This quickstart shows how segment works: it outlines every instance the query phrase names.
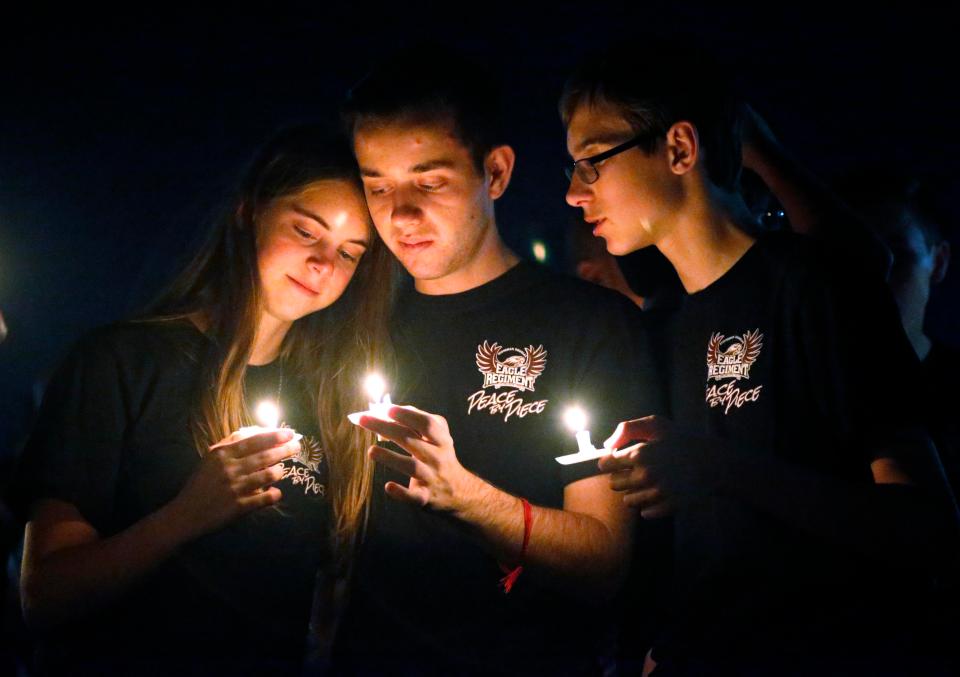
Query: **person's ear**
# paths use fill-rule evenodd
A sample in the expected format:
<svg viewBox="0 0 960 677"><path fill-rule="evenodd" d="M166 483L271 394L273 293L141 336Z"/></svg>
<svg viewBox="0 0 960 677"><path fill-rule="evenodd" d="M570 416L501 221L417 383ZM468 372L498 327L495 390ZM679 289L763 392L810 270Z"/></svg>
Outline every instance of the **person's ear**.
<svg viewBox="0 0 960 677"><path fill-rule="evenodd" d="M939 284L944 278L948 270L951 256L951 248L950 243L946 240L944 240L935 247L933 255L934 259L933 269L931 275L931 285Z"/></svg>
<svg viewBox="0 0 960 677"><path fill-rule="evenodd" d="M688 173L696 164L699 154L699 137L695 126L685 121L681 121L672 125L666 134L666 143L667 155L671 170L674 174L681 175Z"/></svg>
<svg viewBox="0 0 960 677"><path fill-rule="evenodd" d="M488 194L491 199L496 200L505 192L509 184L515 164L515 153L509 145L499 145L490 150L484 160L484 171L488 186Z"/></svg>

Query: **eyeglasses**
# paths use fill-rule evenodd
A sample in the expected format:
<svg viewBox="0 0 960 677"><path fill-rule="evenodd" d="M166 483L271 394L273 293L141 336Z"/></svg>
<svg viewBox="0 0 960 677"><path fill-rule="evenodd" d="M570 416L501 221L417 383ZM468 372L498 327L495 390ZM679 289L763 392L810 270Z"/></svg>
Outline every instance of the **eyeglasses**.
<svg viewBox="0 0 960 677"><path fill-rule="evenodd" d="M567 179L572 181L574 175L585 184L591 184L599 180L599 172L595 165L638 145L648 140L648 135L639 135L619 145L598 154L576 160L564 170Z"/></svg>

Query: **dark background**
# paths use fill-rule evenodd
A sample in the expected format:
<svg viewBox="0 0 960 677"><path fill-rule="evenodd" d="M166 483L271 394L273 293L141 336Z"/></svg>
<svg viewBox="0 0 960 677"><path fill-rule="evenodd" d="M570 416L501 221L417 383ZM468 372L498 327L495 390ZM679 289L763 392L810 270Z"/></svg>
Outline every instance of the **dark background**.
<svg viewBox="0 0 960 677"><path fill-rule="evenodd" d="M506 78L511 139L519 154L514 183L498 207L498 219L508 243L526 255L534 236L547 241L554 266L563 265L564 229L571 215L563 202L565 151L555 103L564 77L586 51L617 39L667 38L679 52L690 46L711 48L738 73L755 106L802 161L828 179L859 166L885 166L958 178L956 124L959 115L952 21L919 8L883 9L842 17L824 7L745 9L692 4L638 3L631 10L595 1L519 9L494 3L468 5L408 3L386 9L375 4L267 5L258 13L151 7L140 16L82 10L69 15L53 9L3 16L0 57L0 303L11 334L0 350L0 459L15 449L25 430L40 383L81 332L132 313L153 295L216 211L252 150L280 125L328 114L375 59L397 46L419 38L443 39L489 61ZM932 302L932 332L957 344L960 322L946 296L957 298L958 274L955 270Z"/></svg>

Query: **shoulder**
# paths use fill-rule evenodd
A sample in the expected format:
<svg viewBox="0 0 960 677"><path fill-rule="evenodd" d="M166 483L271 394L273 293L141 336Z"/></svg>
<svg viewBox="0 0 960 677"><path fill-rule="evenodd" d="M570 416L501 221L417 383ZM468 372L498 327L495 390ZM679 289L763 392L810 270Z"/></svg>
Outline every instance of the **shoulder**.
<svg viewBox="0 0 960 677"><path fill-rule="evenodd" d="M142 320L119 322L93 329L81 337L70 352L67 363L81 363L88 366L110 367L122 371L150 369L176 362L198 362L208 340L187 320Z"/></svg>
<svg viewBox="0 0 960 677"><path fill-rule="evenodd" d="M91 348L98 347L118 353L137 352L151 352L175 350L194 351L203 346L207 339L189 320L127 320L96 328L84 335L78 343Z"/></svg>
<svg viewBox="0 0 960 677"><path fill-rule="evenodd" d="M809 236L788 232L775 232L761 235L754 246L756 250L754 259L762 266L769 270L778 272L785 276L801 276L813 269L817 268L829 260L828 253L818 242Z"/></svg>
<svg viewBox="0 0 960 677"><path fill-rule="evenodd" d="M551 307L569 312L584 312L593 315L607 311L611 312L626 313L639 316L642 312L620 293L566 274L559 273L533 264L520 264L525 266L524 274L527 285L527 295L532 303L550 303ZM580 318L586 320L589 316L583 314Z"/></svg>
<svg viewBox="0 0 960 677"><path fill-rule="evenodd" d="M779 279L773 286L778 313L793 325L793 331L808 335L807 342L816 341L812 334L820 333L837 337L846 344L853 345L866 341L873 345L883 345L889 351L901 351L908 361L912 361L912 351L906 341L899 314L887 283L873 264L851 257L847 250L813 237L788 233L779 233L759 239L766 265L779 266Z"/></svg>
<svg viewBox="0 0 960 677"><path fill-rule="evenodd" d="M844 249L815 237L791 232L776 232L762 235L757 241L757 260L773 274L785 279L832 286L881 287L885 282L868 263L851 255Z"/></svg>

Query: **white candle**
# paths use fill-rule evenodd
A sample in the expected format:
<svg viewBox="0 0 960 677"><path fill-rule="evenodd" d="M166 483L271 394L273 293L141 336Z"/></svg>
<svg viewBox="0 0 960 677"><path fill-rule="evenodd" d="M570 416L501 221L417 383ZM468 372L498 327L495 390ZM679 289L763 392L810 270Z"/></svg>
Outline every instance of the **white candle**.
<svg viewBox="0 0 960 677"><path fill-rule="evenodd" d="M348 413L348 420L355 425L359 425L360 417L366 415L388 421L392 421L388 413L393 404L390 395L386 391L386 383L382 376L376 373L371 373L365 379L364 386L369 398L367 411Z"/></svg>
<svg viewBox="0 0 960 677"><path fill-rule="evenodd" d="M365 381L365 385L370 401L367 409L380 419L390 420L388 413L392 403L389 393L386 393L386 383L382 377L376 373L369 374Z"/></svg>
<svg viewBox="0 0 960 677"><path fill-rule="evenodd" d="M605 450L596 448L591 444L590 433L586 428L588 422L586 413L579 407L570 407L564 414L564 420L567 426L574 432L578 447L577 453L556 457L558 463L567 465L589 460L597 459L609 452Z"/></svg>
<svg viewBox="0 0 960 677"><path fill-rule="evenodd" d="M564 413L564 419L566 424L575 434L579 453L589 453L595 450L590 440L590 432L586 429L587 423L587 417L585 412L579 407L571 407Z"/></svg>
<svg viewBox="0 0 960 677"><path fill-rule="evenodd" d="M254 416L258 425L241 427L238 431L242 438L246 438L253 435L280 428L281 413L278 404L271 400L263 400L257 404L254 412ZM295 432L293 439L299 441L303 436Z"/></svg>
<svg viewBox="0 0 960 677"><path fill-rule="evenodd" d="M591 451L595 451L595 447L591 443L589 430L582 430L577 432L575 436L578 444L578 453L590 453Z"/></svg>

